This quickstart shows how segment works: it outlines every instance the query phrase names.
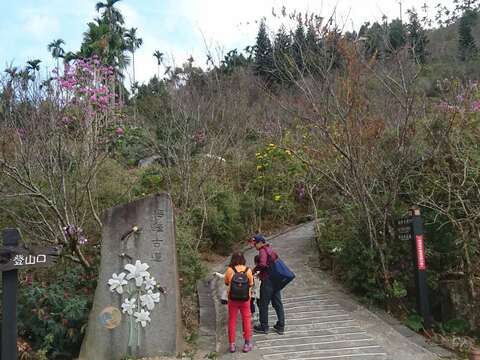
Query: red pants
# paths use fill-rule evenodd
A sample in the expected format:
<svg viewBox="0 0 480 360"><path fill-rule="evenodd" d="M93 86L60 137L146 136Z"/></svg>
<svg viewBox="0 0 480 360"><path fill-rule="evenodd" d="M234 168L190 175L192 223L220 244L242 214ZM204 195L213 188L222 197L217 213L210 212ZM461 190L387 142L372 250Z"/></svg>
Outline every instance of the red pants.
<svg viewBox="0 0 480 360"><path fill-rule="evenodd" d="M243 336L246 341L251 341L252 336L251 321L251 316L250 301L242 301L228 300L229 322L229 343L235 343L236 333L236 323L237 319L238 311L240 311L242 319L243 327Z"/></svg>

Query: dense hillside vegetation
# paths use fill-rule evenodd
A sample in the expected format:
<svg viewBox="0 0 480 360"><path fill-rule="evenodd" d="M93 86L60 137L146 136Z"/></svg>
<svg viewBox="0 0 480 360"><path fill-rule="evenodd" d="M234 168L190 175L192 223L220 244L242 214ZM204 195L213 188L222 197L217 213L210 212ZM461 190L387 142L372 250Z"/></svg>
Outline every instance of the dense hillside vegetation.
<svg viewBox="0 0 480 360"><path fill-rule="evenodd" d="M342 32L332 19L313 14L290 13L285 9L276 14L286 25L274 30L265 19L260 22L258 36L246 50L231 49L218 64L208 52L206 66L192 57L179 68L167 63L160 50L153 54L159 63L154 76L147 84L128 83L124 77L129 62L135 70L135 52L142 44L141 29L127 29L115 0L97 4L99 17L88 23L80 50L67 53L61 38L47 45L57 63L47 79L40 76L40 61L32 60L24 67L8 67L0 80L0 227L19 226L28 244L61 244L63 257L54 272L32 271L21 273L22 289L20 306L20 343L24 359L69 359L78 353L94 291L101 242L102 212L112 206L161 191L171 192L176 208L178 247L183 294L184 320L193 335L196 327L195 282L205 274L204 262L215 254L226 255L254 231L268 232L312 214L316 219L321 264L366 301L385 307L419 331L423 325L416 312L410 243L398 241L394 223L414 205L420 207L426 224L428 273L435 327L429 335L448 345L464 351L480 336L480 189L479 184L480 102L477 4L471 1L458 2L456 9L441 9L434 24L412 9L407 19L386 19L381 23L365 24L356 32Z"/></svg>

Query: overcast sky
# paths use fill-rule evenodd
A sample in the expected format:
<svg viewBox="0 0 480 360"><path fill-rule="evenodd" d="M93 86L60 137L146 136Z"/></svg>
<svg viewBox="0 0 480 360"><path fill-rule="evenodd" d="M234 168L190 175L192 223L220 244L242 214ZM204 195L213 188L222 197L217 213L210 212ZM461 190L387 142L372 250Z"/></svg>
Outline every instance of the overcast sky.
<svg viewBox="0 0 480 360"><path fill-rule="evenodd" d="M263 17L272 18L272 8L279 10L283 6L290 10L314 12L328 17L337 5L337 21L349 28L358 28L363 22L381 20L383 13L390 18L400 17L400 8L398 0L220 0L122 0L118 5L125 17L127 27L137 27L139 35L144 39L144 46L136 53L137 69L137 80L143 81L147 80L156 73L156 61L151 55L157 49L167 54L168 60L179 65L192 54L198 66L205 66L206 46L216 54L235 48L243 49L247 45L253 44L258 30L258 20ZM46 49L48 43L54 39L61 38L66 41L65 50L77 51L88 22L96 16L95 7L96 0L25 0L12 2L1 0L0 5L0 68L12 64L22 66L27 60L38 58L43 61L43 65L52 66L54 63ZM403 12L414 6L418 9L426 2L432 9L439 2L451 6L453 0L403 0ZM269 21L273 32L277 24L273 21Z"/></svg>

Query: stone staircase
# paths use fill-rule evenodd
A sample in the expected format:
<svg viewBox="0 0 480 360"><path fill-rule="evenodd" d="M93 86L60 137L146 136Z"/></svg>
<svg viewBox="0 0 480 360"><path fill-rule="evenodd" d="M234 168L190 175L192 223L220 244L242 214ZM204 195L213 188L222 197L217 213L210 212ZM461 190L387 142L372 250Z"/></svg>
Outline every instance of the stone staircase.
<svg viewBox="0 0 480 360"><path fill-rule="evenodd" d="M286 291L286 295L283 300L288 327L284 335L280 336L273 332L266 335L254 335L254 341L262 358L268 360L288 360L327 359L386 359L387 353L359 325L346 310L331 297L321 292L310 293L293 293L293 291ZM273 314L269 320L273 325L277 319Z"/></svg>
<svg viewBox="0 0 480 360"><path fill-rule="evenodd" d="M420 336L414 333L396 320L376 309L367 309L335 283L330 276L318 268L318 254L313 243L314 235L313 222L292 229L271 239L273 247L284 261L296 274L296 279L281 292L286 315L286 330L284 335L279 335L272 331L266 335L254 335L254 351L247 354L239 352L232 354L227 353L227 307L219 303L218 295L224 285L220 280L216 282L214 294L217 319L217 343L216 350L220 355L219 359L266 360L424 360L432 360L442 358L455 358L451 353L433 344L429 344ZM237 318L237 345L240 349L243 344L240 316ZM244 252L250 267L257 250L251 249ZM269 315L269 323L272 327L276 321L275 311L270 306ZM226 263L215 271L225 271Z"/></svg>

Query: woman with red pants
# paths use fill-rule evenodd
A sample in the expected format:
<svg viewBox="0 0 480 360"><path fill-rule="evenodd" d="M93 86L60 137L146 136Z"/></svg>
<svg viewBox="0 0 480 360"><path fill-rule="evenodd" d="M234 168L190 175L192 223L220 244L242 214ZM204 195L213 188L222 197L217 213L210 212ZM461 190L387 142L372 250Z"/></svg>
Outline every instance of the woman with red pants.
<svg viewBox="0 0 480 360"><path fill-rule="evenodd" d="M251 351L253 347L252 343L251 312L250 306L251 292L254 282L252 271L245 265L246 261L242 253L237 252L232 255L230 263L224 275L225 285L228 286L228 301L229 323L229 349L232 354L236 351L235 341L236 335L236 323L238 312L241 313L243 328L243 335L245 342L242 352L247 352Z"/></svg>

